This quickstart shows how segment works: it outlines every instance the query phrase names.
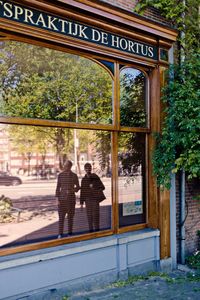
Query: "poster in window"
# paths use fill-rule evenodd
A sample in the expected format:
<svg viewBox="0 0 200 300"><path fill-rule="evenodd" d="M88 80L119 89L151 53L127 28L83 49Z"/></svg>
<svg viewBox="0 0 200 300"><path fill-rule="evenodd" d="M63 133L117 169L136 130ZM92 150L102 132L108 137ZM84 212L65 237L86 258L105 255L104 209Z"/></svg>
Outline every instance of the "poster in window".
<svg viewBox="0 0 200 300"><path fill-rule="evenodd" d="M141 214L143 213L142 202L141 200L136 200L138 201L123 203L123 216L128 216L132 215Z"/></svg>

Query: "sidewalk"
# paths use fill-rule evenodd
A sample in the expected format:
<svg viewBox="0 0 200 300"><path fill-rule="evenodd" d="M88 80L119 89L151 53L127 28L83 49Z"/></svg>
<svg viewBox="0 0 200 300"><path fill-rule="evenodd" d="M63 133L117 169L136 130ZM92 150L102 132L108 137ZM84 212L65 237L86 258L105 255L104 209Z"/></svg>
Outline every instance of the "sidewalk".
<svg viewBox="0 0 200 300"><path fill-rule="evenodd" d="M187 268L180 268L183 270L176 270L170 273L164 273L152 272L147 275L135 276L130 277L127 281L119 281L111 285L98 290L90 291L84 291L74 294L72 294L63 291L65 289L49 291L48 296L47 294L31 296L23 298L23 300L41 300L39 299L46 300L148 300L160 300L164 299L169 300L200 300L200 272L196 272L192 270L188 272Z"/></svg>
<svg viewBox="0 0 200 300"><path fill-rule="evenodd" d="M141 276L141 280L139 276L135 276L130 284L121 287L117 287L117 282L112 288L106 288L105 290L88 293L81 295L75 295L65 299L74 300L115 300L113 299L122 300L159 300L163 299L170 300L200 300L200 276L197 278L195 275L193 278L180 271L176 271L170 274L165 274L161 276L157 276L153 275L145 277L146 276ZM120 285L119 281L118 285Z"/></svg>

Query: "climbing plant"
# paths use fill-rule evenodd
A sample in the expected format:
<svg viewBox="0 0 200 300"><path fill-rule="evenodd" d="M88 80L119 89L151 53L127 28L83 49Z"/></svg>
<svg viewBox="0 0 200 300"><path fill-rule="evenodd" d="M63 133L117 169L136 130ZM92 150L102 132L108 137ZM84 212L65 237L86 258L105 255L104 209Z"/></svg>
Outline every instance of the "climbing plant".
<svg viewBox="0 0 200 300"><path fill-rule="evenodd" d="M167 104L165 110L166 117L165 117L161 134L157 135L157 145L154 152L153 159L154 171L157 176L158 184L166 187L170 187L170 172L177 172L182 169L184 169L189 179L199 177L200 179L200 80L199 76L200 72L200 55L194 55L192 60L187 60L181 65L171 66L168 73L169 78L170 77L174 79L169 81L163 91L163 101Z"/></svg>
<svg viewBox="0 0 200 300"><path fill-rule="evenodd" d="M158 185L168 188L170 187L170 171L175 173L184 168L189 179L196 178L200 178L200 78L199 80L200 68L199 23L198 0L181 1L171 0L141 0L136 7L137 12L143 12L148 6L152 6L160 11L161 15L165 16L180 32L178 40L179 44L178 50L176 56L178 63L170 66L166 79L166 85L163 90L163 95L162 99L165 104L164 118L162 126L162 133L156 133L156 139L157 141L153 157L154 172L157 177Z"/></svg>
<svg viewBox="0 0 200 300"><path fill-rule="evenodd" d="M138 13L143 14L148 7L152 7L158 10L158 12L168 20L170 21L171 25L184 34L179 36L178 41L180 42L180 46L185 49L185 53L196 51L197 49L199 50L200 37L199 26L199 0L143 0L139 0L137 6L136 4L135 11Z"/></svg>

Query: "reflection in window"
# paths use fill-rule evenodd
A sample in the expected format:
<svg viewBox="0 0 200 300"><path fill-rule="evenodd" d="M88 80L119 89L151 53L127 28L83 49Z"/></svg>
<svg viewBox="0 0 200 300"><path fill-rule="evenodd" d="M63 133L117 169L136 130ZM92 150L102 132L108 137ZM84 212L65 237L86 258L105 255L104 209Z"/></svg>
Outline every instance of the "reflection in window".
<svg viewBox="0 0 200 300"><path fill-rule="evenodd" d="M119 177L119 223L120 227L137 224L145 222L145 160L145 135L136 133L121 133L119 137L119 151L118 155L119 163L118 173Z"/></svg>
<svg viewBox="0 0 200 300"><path fill-rule="evenodd" d="M102 67L96 63L88 59L78 56L46 48L13 41L0 42L0 62L1 66L0 71L0 115L7 116L56 120L84 123L112 124L112 80L108 72Z"/></svg>
<svg viewBox="0 0 200 300"><path fill-rule="evenodd" d="M136 127L147 127L147 121L146 114L147 116L146 101L146 79L144 75L141 71L131 68L125 68L121 70L120 75L120 122L121 126Z"/></svg>
<svg viewBox="0 0 200 300"><path fill-rule="evenodd" d="M75 201L70 211L63 204L63 209L66 210L66 215L63 225L63 235L65 238L72 229L72 235L84 234L92 231L111 229L111 177L107 175L110 174L111 162L111 154L110 135L104 133L106 132L85 130L41 127L14 125L1 125L0 127L0 183L1 187L0 202L0 224L2 235L0 241L0 247L6 247L48 240L57 238L59 233L59 221L58 214L59 210L56 201L56 186L58 189L58 178L63 177L62 173L66 161L70 160L72 164L71 170L75 179L69 178L64 178L67 186L71 187L73 183L78 179L78 184L83 186L83 180L87 171L84 164L88 163L91 168L92 178L92 183L86 179L84 185L84 195L80 204L80 197L82 190L78 189L73 191L73 195L69 197L70 201ZM90 201L87 188L91 189L89 194L93 194L94 201L98 202L96 206L92 206L87 202ZM64 194L59 195L65 203L67 197L68 189L64 189ZM99 147L99 143L106 144L107 149ZM68 214L72 219L72 223L69 222ZM98 189L99 191L94 193Z"/></svg>

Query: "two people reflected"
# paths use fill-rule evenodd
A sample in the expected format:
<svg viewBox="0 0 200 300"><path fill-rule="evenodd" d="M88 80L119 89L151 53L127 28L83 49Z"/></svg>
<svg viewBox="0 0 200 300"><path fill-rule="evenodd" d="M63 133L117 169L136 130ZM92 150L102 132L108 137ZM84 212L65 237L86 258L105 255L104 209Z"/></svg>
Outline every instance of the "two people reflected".
<svg viewBox="0 0 200 300"><path fill-rule="evenodd" d="M64 224L66 213L68 218L68 235L72 235L73 227L73 221L75 213L76 197L75 193L77 193L81 188L80 199L80 204L82 209L85 203L86 208L89 230L91 232L95 231L99 231L100 225L99 223L100 219L99 217L100 211L99 203L106 198L103 192L105 189L105 187L98 175L92 172L92 167L90 163L86 163L84 166L85 174L81 181L81 187L80 187L77 175L71 171L72 166L72 162L70 160L66 160L63 170L58 176L56 191L56 197L58 206L59 224L59 233L58 238L61 238L63 236L64 228Z"/></svg>

